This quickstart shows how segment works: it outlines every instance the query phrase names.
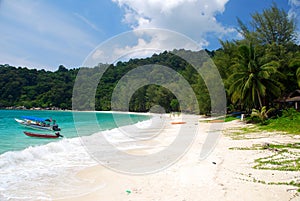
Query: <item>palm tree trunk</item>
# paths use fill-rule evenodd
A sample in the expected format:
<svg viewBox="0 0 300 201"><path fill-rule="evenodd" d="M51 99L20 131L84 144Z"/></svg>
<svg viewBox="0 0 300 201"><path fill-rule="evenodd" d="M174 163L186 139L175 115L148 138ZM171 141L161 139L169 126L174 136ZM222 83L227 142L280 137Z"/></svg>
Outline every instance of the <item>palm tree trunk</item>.
<svg viewBox="0 0 300 201"><path fill-rule="evenodd" d="M259 91L257 90L259 89L256 89L259 102L260 108L259 108L260 110L263 106L262 107L262 102Z"/></svg>

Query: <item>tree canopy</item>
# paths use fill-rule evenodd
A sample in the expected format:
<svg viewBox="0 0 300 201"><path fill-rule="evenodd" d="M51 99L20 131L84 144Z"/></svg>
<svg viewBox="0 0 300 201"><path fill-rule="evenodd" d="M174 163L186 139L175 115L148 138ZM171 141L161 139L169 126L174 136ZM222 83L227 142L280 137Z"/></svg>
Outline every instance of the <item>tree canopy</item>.
<svg viewBox="0 0 300 201"><path fill-rule="evenodd" d="M230 41L221 41L222 49L218 50L213 58L223 76L227 92L229 98L228 102L235 108L244 109L249 111L253 108L260 109L264 106L270 107L274 106L274 100L286 96L291 92L298 88L300 67L299 53L300 47L295 43L296 29L295 19L289 17L283 9L279 9L275 3L270 8L266 9L261 13L257 12L251 15L252 19L248 26L238 18L238 22L239 26L238 31L243 35L243 39Z"/></svg>
<svg viewBox="0 0 300 201"><path fill-rule="evenodd" d="M296 27L295 20L289 17L287 13L275 4L261 13L253 13L250 23L246 23L238 19L239 26L238 31L242 34L243 38L239 40L225 41L220 41L222 48L211 52L207 50L193 52L188 50L180 50L166 51L147 58L137 59L131 59L125 62L120 61L115 64L100 64L92 68L79 67L75 69L69 69L61 64L55 72L31 69L24 67L14 67L7 64L0 65L0 107L18 106L33 107L58 107L62 109L72 109L72 105L79 109L112 110L111 104L113 93L119 82L126 75L141 66L166 66L176 72L186 80L196 96L199 108L194 107L190 92L184 94L190 102L185 105L185 112L195 112L198 108L200 112L206 114L211 112L211 104L219 100L211 99L207 84L214 81L214 75L209 70L210 63L204 54L208 54L212 59L222 78L226 92L228 108L251 111L253 108L261 110L264 106L273 108L275 99L280 99L300 87L300 47L296 42ZM124 97L131 95L128 107L130 111L146 112L156 105L162 106L166 112L182 111L182 105L171 89L173 84L168 82L170 88L154 84L146 84L136 89L133 94L124 93ZM92 98L90 98L93 86L92 80L96 80L99 75L99 69L104 66L108 67L98 83ZM169 78L160 75L158 68L154 68L146 74L162 80ZM82 85L74 91L74 85L77 74L82 70L87 72L79 78ZM120 110L124 110L121 101L116 99L114 107ZM193 66L197 66L207 75L205 80ZM129 75L128 79L135 80L140 78L135 75ZM72 100L74 93L78 98ZM131 87L125 85L122 87Z"/></svg>
<svg viewBox="0 0 300 201"><path fill-rule="evenodd" d="M285 45L291 42L295 41L296 37L295 31L296 27L295 19L291 18L283 9L279 9L275 3L270 8L266 9L261 13L256 12L251 15L252 19L250 23L251 27L247 27L240 19L238 19L239 29L240 33L244 36L244 38L253 42L253 39L262 44L272 44L274 43L278 45Z"/></svg>

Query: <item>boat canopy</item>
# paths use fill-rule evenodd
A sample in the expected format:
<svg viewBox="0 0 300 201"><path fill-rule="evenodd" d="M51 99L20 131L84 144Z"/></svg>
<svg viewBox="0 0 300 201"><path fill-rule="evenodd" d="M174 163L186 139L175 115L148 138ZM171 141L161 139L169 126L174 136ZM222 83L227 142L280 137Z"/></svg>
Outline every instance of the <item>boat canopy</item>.
<svg viewBox="0 0 300 201"><path fill-rule="evenodd" d="M47 121L49 122L53 121L51 119L47 118L34 117L30 116L22 116L21 118L34 121L43 122Z"/></svg>

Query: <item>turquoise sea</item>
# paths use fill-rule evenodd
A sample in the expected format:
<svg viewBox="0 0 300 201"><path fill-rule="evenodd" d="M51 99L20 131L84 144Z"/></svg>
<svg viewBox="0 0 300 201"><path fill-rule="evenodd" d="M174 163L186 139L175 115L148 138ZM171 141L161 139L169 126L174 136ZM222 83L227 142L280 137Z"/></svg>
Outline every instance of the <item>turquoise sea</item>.
<svg viewBox="0 0 300 201"><path fill-rule="evenodd" d="M81 112L59 111L42 111L20 110L0 110L0 201L10 200L17 201L53 200L53 191L58 198L71 197L95 190L89 181L79 181L76 176L79 171L83 169L100 163L90 155L82 144L82 140L88 138L98 138L99 135L103 135L113 143L124 145L125 149L136 146L134 141L133 141L122 133L122 128L129 128L134 130L138 127L146 127L151 120L150 115L102 112ZM23 127L16 122L14 118L21 118L21 116L32 116L50 118L55 119L61 129L60 134L64 136L63 138L53 139L45 139L30 137L26 136L22 131L44 132ZM102 145L98 145L102 148L104 156L110 156L115 154L108 151Z"/></svg>
<svg viewBox="0 0 300 201"><path fill-rule="evenodd" d="M60 128L62 129L60 133L66 138L70 138L79 137L92 134L99 131L107 130L112 129L117 127L135 123L149 119L149 116L144 115L128 114L104 112L96 112L92 114L88 112L54 111L19 110L0 110L0 154L8 151L12 151L21 150L31 146L40 145L59 140L60 139L48 139L34 138L26 136L22 131L30 131L38 133L42 133L45 131L39 131L24 127L18 124L14 119L16 118L20 119L22 115L23 116L30 116L50 118L55 119ZM97 120L98 121L93 121L94 114ZM76 122L74 122L74 117L76 118Z"/></svg>

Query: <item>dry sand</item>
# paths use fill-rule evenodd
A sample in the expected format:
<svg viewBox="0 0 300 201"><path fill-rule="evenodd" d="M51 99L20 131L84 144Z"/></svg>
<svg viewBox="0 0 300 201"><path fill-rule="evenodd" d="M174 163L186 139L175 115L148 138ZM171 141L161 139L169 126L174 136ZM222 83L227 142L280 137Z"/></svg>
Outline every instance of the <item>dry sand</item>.
<svg viewBox="0 0 300 201"><path fill-rule="evenodd" d="M145 201L197 201L201 200L210 201L222 200L227 201L239 201L254 200L258 201L273 200L300 200L298 196L296 188L286 185L270 185L255 181L276 182L288 182L293 179L300 178L299 172L290 172L266 170L257 170L252 168L254 164L254 160L261 157L270 155L271 150L233 150L228 148L235 147L250 147L254 144L258 144L268 142L287 142L294 139L288 137L269 135L263 135L259 138L255 139L234 140L223 133L219 138L216 147L208 157L203 160L199 158L201 148L206 138L210 133L212 123L198 122L198 134L191 147L185 155L173 165L155 173L143 175L133 175L115 172L100 165L87 168L77 174L77 179L86 182L90 182L94 187L92 193L87 189L87 193L79 196L60 199L62 195L57 195L53 191L53 199L61 201ZM175 132L179 125L172 125L170 122L175 120L169 117L165 128L162 135L164 139L170 138ZM227 123L223 123L225 133L231 128L245 126L241 121L234 121ZM132 154L139 152L144 154L149 152L149 150L134 150ZM196 123L187 121L187 124Z"/></svg>

